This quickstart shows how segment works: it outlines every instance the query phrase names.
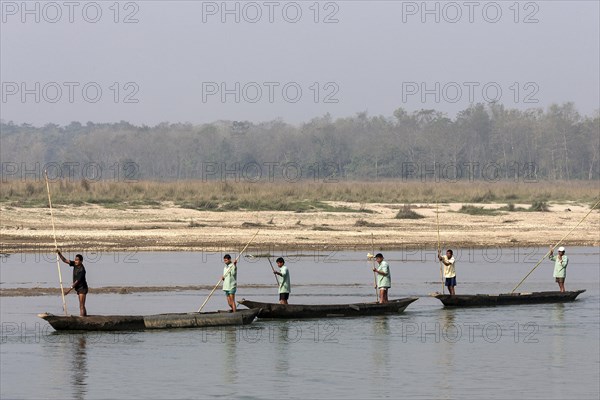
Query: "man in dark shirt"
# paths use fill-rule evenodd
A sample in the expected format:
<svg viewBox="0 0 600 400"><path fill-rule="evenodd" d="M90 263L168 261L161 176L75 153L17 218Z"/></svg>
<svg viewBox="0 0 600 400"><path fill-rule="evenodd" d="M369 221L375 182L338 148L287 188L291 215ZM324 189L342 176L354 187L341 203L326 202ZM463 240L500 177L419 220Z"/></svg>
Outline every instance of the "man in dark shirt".
<svg viewBox="0 0 600 400"><path fill-rule="evenodd" d="M85 306L86 296L88 292L88 287L86 279L86 271L83 264L83 258L81 254L76 254L74 262L64 257L58 249L57 253L61 260L66 263L73 267L73 282L71 286L65 293L66 296L71 290L75 289L79 299L80 312L80 316L87 316L87 312Z"/></svg>

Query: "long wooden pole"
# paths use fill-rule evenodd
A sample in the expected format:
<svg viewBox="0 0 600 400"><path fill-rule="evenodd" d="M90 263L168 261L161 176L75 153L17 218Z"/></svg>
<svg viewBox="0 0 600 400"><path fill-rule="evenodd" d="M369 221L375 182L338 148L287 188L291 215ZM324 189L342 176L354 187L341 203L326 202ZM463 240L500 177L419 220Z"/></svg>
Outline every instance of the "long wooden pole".
<svg viewBox="0 0 600 400"><path fill-rule="evenodd" d="M439 218L439 211L438 202L436 199L436 213L437 227L438 249L438 253L439 255L441 251L440 244L440 239ZM440 274L442 290L442 294L446 293L445 292L444 286L443 271L443 264L440 260Z"/></svg>
<svg viewBox="0 0 600 400"><path fill-rule="evenodd" d="M373 271L374 277L374 282L376 294L376 299L378 303L379 301L379 292L377 286L377 272ZM372 254L374 258L375 256L374 236L374 234L373 236L373 232L371 235L372 247ZM373 257L372 259L372 264L374 268L375 266L375 262Z"/></svg>
<svg viewBox="0 0 600 400"><path fill-rule="evenodd" d="M274 272L276 272L271 262L270 257L267 257L270 265L275 277L278 287L279 287L280 283L278 277L278 275Z"/></svg>
<svg viewBox="0 0 600 400"><path fill-rule="evenodd" d="M55 226L54 222L52 205L49 184L47 170L44 170L44 173L47 191L49 203L53 233L55 247L57 266L60 286L64 313L68 315L65 297L61 271L60 266L60 258L59 260L57 241L55 231Z"/></svg>
<svg viewBox="0 0 600 400"><path fill-rule="evenodd" d="M559 242L554 245L551 250L548 251L538 262L533 268L515 287L510 293L514 293L515 291L533 272L550 253L552 251L561 244L563 240L573 232L591 213L600 203L600 200L593 206L590 210L572 229L559 240Z"/></svg>
<svg viewBox="0 0 600 400"><path fill-rule="evenodd" d="M223 275L216 284L208 296L202 304L198 310L198 312L201 312L203 308L218 287L219 285L227 275L231 269L233 267L231 266L230 265ZM257 231L254 235L239 254L238 255L234 261L234 266L237 261L238 261L240 257L248 247L250 244L258 234L260 230L257 230Z"/></svg>

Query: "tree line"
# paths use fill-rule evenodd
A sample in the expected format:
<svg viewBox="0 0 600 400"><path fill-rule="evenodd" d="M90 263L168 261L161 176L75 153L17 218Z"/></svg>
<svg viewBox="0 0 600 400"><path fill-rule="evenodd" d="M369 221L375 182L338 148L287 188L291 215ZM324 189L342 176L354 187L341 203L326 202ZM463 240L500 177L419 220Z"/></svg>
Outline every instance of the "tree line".
<svg viewBox="0 0 600 400"><path fill-rule="evenodd" d="M257 180L274 179L364 180L383 179L432 179L557 180L598 180L600 176L600 113L587 117L578 113L573 102L541 109L520 110L506 108L500 104L475 104L460 112L452 119L442 112L430 109L411 112L399 108L390 116L369 116L367 112L360 112L352 116L334 119L328 113L296 126L280 119L258 123L243 121L220 121L198 125L187 123L161 123L155 126L136 126L124 121L113 123L73 122L65 126L50 123L41 127L2 121L0 127L3 177L21 177L50 164L56 176L59 167L63 176L88 179L98 178L98 171L104 171L101 179L172 180L199 179Z"/></svg>

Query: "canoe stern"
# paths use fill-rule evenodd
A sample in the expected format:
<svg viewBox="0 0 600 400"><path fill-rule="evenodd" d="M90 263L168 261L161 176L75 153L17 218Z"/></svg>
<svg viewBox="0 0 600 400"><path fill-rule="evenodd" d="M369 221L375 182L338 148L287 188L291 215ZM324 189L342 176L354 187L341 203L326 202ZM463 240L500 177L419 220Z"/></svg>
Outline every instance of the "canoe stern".
<svg viewBox="0 0 600 400"><path fill-rule="evenodd" d="M454 296L436 293L431 295L441 301L445 307L483 307L509 305L532 304L555 303L571 302L575 300L579 294L585 292L585 290L580 290L576 291L564 292L555 291L541 292L496 294L454 295Z"/></svg>
<svg viewBox="0 0 600 400"><path fill-rule="evenodd" d="M251 309L249 310L241 310L235 313L221 312L197 313L182 313L160 314L144 316L88 316L84 317L74 316L59 316L47 313L38 314L39 317L47 321L56 331L136 331L158 329L193 328L234 325L244 325L252 323L259 313L261 309Z"/></svg>
<svg viewBox="0 0 600 400"><path fill-rule="evenodd" d="M322 318L345 317L367 316L374 315L389 315L401 313L413 302L419 298L404 298L393 300L386 304L372 303L336 304L313 305L303 304L285 304L256 302L251 300L241 299L238 303L250 308L260 308L259 318L274 318L278 319L301 318Z"/></svg>

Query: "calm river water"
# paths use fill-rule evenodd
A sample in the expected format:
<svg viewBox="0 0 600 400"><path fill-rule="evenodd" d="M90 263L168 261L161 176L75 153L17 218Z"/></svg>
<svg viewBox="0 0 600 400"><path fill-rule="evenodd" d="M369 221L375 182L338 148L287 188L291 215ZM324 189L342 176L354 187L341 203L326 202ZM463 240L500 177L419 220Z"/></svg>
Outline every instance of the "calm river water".
<svg viewBox="0 0 600 400"><path fill-rule="evenodd" d="M598 248L568 248L569 263L566 290L587 289L575 303L446 310L438 300L425 296L440 289L439 268L431 251L389 251L384 253L391 266L393 285L389 298L413 296L423 297L398 316L280 321L257 321L249 327L115 333L59 334L35 315L41 312L62 313L60 296L1 297L0 394L1 399L196 398L334 398L597 399L600 393L600 253ZM142 286L215 285L222 271L221 253L84 253L90 286ZM326 303L374 301L373 276L365 259L365 251L285 253L292 278L292 303ZM546 248L457 249L457 293L508 293L542 257ZM89 314L147 314L197 310L210 290L95 295L91 289L87 305ZM48 254L17 254L1 259L0 287L58 287L55 258ZM239 265L237 297L276 302L275 280L266 259L243 258ZM519 291L557 290L552 277L552 262L544 261L522 286ZM225 309L227 304L219 289L208 303L206 310ZM68 312L77 313L77 297L68 295ZM70 268L63 266L63 281L70 282Z"/></svg>

